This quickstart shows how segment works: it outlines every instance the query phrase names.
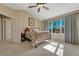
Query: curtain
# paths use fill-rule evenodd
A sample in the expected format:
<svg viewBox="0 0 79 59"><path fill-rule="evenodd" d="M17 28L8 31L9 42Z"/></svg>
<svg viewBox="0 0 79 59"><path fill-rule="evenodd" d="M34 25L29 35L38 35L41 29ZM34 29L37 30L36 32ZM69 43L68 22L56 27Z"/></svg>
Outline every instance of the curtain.
<svg viewBox="0 0 79 59"><path fill-rule="evenodd" d="M48 20L44 20L44 31L48 31Z"/></svg>
<svg viewBox="0 0 79 59"><path fill-rule="evenodd" d="M71 43L74 44L78 44L78 32L77 28L78 30L77 25L77 15L75 14L71 14L73 15L69 15L65 16L65 42Z"/></svg>

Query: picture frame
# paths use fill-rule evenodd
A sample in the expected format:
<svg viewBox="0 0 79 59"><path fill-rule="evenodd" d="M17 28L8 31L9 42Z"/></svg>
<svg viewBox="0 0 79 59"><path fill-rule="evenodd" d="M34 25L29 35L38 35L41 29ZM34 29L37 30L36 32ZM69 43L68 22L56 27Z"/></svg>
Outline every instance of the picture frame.
<svg viewBox="0 0 79 59"><path fill-rule="evenodd" d="M28 25L30 26L34 26L35 22L35 19L31 18L28 18Z"/></svg>

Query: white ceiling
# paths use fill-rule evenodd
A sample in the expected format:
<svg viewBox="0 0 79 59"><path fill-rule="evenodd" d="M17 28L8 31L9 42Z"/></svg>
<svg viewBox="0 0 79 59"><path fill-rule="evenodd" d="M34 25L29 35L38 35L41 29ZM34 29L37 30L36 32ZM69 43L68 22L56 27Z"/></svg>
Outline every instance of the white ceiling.
<svg viewBox="0 0 79 59"><path fill-rule="evenodd" d="M37 9L38 8L28 8L28 6L35 5L34 3L4 3L4 5L5 5L12 8L16 10L26 10L27 11L34 16L34 17L39 19L40 20L45 20L53 17L67 13L72 11L75 10L79 9L79 3L49 3L45 4L45 6L51 8L48 10L46 10L42 8L40 12L38 14Z"/></svg>

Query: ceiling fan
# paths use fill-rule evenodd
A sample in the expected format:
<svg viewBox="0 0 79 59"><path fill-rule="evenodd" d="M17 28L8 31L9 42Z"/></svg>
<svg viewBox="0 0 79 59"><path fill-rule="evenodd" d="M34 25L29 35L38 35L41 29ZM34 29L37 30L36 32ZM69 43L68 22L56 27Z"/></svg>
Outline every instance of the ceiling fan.
<svg viewBox="0 0 79 59"><path fill-rule="evenodd" d="M29 8L33 8L37 7L38 8L38 12L40 12L40 9L43 8L47 10L50 9L48 7L44 6L46 3L36 3L36 5L34 6L29 6Z"/></svg>

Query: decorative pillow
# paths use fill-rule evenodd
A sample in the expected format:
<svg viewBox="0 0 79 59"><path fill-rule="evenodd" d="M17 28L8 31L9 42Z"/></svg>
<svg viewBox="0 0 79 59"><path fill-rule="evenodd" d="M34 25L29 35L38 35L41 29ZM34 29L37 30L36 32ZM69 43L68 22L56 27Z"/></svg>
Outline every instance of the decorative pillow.
<svg viewBox="0 0 79 59"><path fill-rule="evenodd" d="M35 28L31 30L35 31L33 32L39 32L39 29Z"/></svg>

